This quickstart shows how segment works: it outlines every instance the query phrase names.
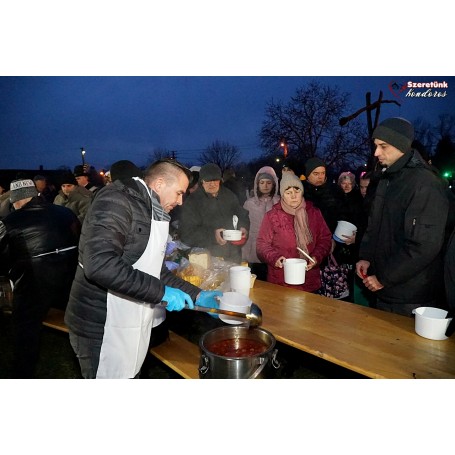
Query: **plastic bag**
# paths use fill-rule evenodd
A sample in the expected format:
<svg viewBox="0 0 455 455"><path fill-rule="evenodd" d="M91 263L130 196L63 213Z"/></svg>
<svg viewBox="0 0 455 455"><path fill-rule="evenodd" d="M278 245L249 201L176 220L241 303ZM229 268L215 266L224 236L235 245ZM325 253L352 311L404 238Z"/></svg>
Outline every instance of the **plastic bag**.
<svg viewBox="0 0 455 455"><path fill-rule="evenodd" d="M349 296L348 273L348 264L340 264L339 266L332 253L328 257L327 264L321 270L321 287L320 294L329 297L336 299L341 299Z"/></svg>

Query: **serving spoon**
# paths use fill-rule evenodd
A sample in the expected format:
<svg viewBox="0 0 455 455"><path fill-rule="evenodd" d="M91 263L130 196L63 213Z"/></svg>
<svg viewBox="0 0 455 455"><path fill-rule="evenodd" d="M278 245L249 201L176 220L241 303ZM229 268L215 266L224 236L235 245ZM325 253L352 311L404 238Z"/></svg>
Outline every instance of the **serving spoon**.
<svg viewBox="0 0 455 455"><path fill-rule="evenodd" d="M194 306L193 310L203 312L209 313L222 314L241 319L247 319L250 323L250 327L256 327L262 324L262 312L260 308L256 304L252 303L250 307L250 313L241 313L232 311L213 308L209 308L196 305ZM189 309L188 307L184 309Z"/></svg>
<svg viewBox="0 0 455 455"><path fill-rule="evenodd" d="M297 247L298 252L299 251L314 264L316 264L316 261L303 250L299 247Z"/></svg>
<svg viewBox="0 0 455 455"><path fill-rule="evenodd" d="M233 224L234 230L237 230L238 221L238 217L235 215L233 215Z"/></svg>

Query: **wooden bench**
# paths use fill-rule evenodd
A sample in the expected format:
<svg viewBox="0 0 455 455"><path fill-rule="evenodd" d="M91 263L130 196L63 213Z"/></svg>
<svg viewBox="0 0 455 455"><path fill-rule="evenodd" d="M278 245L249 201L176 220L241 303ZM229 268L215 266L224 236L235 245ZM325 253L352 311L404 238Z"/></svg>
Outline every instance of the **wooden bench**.
<svg viewBox="0 0 455 455"><path fill-rule="evenodd" d="M198 368L200 355L198 346L170 330L168 340L161 344L150 349L149 353L155 357L181 376L186 379L199 379L199 373ZM64 332L68 333L69 331L64 321L64 311L59 309L51 308L43 322L44 326Z"/></svg>

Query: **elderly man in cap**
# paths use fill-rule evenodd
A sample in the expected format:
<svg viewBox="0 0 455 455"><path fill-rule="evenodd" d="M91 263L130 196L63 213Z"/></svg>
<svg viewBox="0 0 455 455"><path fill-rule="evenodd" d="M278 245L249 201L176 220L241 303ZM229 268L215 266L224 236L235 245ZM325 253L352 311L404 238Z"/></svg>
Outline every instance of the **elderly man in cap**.
<svg viewBox="0 0 455 455"><path fill-rule="evenodd" d="M364 285L377 296L377 308L385 311L412 316L412 310L420 306L444 307L443 258L443 247L449 207L449 201L443 181L411 146L414 136L414 128L410 122L402 118L388 118L376 127L372 135L376 149L374 155L384 168L378 185L368 221L368 227L362 241L356 271L357 275L362 278Z"/></svg>
<svg viewBox="0 0 455 455"><path fill-rule="evenodd" d="M100 187L93 184L90 180L90 175L88 171L88 165L77 165L74 169L74 176L76 180L78 185L94 193L98 191Z"/></svg>
<svg viewBox="0 0 455 455"><path fill-rule="evenodd" d="M192 247L207 248L212 256L221 257L232 262L241 263L241 246L225 240L221 232L234 229L233 220L235 215L238 219L236 230L242 230L242 244L246 241L250 224L248 212L241 206L237 197L233 192L223 186L221 169L214 163L208 163L201 167L199 175L199 187L187 197L186 201L182 208L179 233L182 241Z"/></svg>
<svg viewBox="0 0 455 455"><path fill-rule="evenodd" d="M13 309L12 313L14 356L13 363L13 378L32 378L39 358L40 336L43 320L49 308L54 307L64 309L67 303L77 264L77 248L80 231L80 223L71 210L51 204L39 197L34 182L29 179L13 180L10 189L10 198L15 210L0 222L0 274L8 277L13 285Z"/></svg>

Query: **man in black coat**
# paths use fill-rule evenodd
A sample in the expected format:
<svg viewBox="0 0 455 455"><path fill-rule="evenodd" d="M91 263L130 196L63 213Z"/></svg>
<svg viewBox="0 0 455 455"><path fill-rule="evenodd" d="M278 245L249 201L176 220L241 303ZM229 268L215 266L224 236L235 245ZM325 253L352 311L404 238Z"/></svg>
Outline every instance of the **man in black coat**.
<svg viewBox="0 0 455 455"><path fill-rule="evenodd" d="M39 197L33 180L23 179L11 182L10 199L15 209L0 222L0 274L8 276L13 286L13 308L12 313L14 356L13 363L13 378L32 378L39 358L40 338L42 323L50 307L65 309L77 264L77 248L80 231L80 223L71 210L50 203Z"/></svg>
<svg viewBox="0 0 455 455"><path fill-rule="evenodd" d="M242 231L242 239L240 243L246 240L250 226L248 211L241 206L237 197L233 192L222 185L221 169L215 163L207 163L200 169L198 189L188 196L182 210L180 225L180 236L182 241L189 246L207 249L213 257L221 257L228 261L241 263L241 245L224 240L222 231L234 229L233 223L234 215L239 219L236 229Z"/></svg>
<svg viewBox="0 0 455 455"><path fill-rule="evenodd" d="M376 147L375 156L384 168L375 195L366 232L362 240L356 272L368 289L377 294L377 309L412 316L412 310L420 306L444 307L443 288L443 249L449 205L446 188L442 180L411 147L414 136L414 130L411 123L401 118L389 118L384 121L374 130L372 135Z"/></svg>

